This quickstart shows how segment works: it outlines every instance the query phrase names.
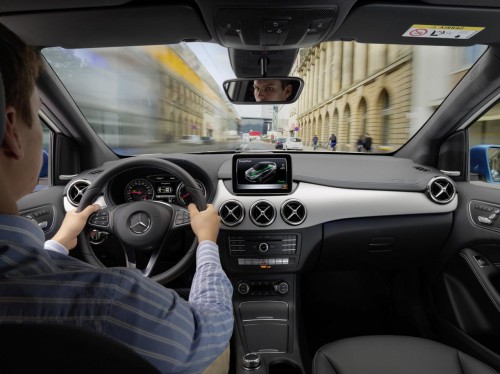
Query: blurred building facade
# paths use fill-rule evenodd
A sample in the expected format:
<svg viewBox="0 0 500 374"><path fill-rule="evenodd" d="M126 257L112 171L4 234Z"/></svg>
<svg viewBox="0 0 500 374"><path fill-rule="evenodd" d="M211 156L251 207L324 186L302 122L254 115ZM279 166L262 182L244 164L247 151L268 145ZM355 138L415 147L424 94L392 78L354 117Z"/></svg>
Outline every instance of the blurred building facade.
<svg viewBox="0 0 500 374"><path fill-rule="evenodd" d="M185 135L209 136L218 139L223 139L231 132L237 133L239 125L239 117L234 108L227 100L221 89L202 65L194 53L185 44L173 46L160 46L132 47L125 49L108 48L79 50L66 50L59 48L48 49L44 53L57 68L57 73L68 88L82 112L94 129L110 147L128 147L137 145L137 138L144 139L149 143L175 142Z"/></svg>
<svg viewBox="0 0 500 374"><path fill-rule="evenodd" d="M483 52L484 48L469 48L415 47L400 45L365 44L338 41L324 43L301 50L292 73L305 81L305 86L301 96L290 111L295 115L289 121L288 130L289 136L300 135L305 145L311 145L313 136L317 135L321 144L325 144L332 133L337 136L337 151L355 151L358 138L367 135L372 138L374 151L391 151L403 144L418 130L474 61Z"/></svg>

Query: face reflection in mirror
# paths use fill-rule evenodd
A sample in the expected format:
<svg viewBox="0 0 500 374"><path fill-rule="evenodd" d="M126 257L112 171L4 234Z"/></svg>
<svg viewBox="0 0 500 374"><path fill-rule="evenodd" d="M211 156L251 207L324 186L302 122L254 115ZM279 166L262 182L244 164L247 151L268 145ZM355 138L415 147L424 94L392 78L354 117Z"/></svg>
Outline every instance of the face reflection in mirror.
<svg viewBox="0 0 500 374"><path fill-rule="evenodd" d="M258 102L269 101L273 101L280 102L287 101L292 93L293 89L292 85L289 81L285 80L273 79L267 79L263 80L254 80L254 84L253 84L255 100Z"/></svg>

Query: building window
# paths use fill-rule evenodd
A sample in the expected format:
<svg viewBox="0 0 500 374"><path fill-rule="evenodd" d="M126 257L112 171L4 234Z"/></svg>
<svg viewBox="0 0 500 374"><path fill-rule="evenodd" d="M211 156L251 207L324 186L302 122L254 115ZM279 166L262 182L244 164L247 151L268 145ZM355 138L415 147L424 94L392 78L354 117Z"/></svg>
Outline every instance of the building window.
<svg viewBox="0 0 500 374"><path fill-rule="evenodd" d="M346 127L346 143L349 144L350 144L351 131L351 113L349 104L347 104L344 113L344 115Z"/></svg>
<svg viewBox="0 0 500 374"><path fill-rule="evenodd" d="M389 144L390 138L389 140L390 132L390 115L391 111L389 95L388 95L387 91L383 90L380 95L379 102L380 113L381 127L381 143L385 145Z"/></svg>

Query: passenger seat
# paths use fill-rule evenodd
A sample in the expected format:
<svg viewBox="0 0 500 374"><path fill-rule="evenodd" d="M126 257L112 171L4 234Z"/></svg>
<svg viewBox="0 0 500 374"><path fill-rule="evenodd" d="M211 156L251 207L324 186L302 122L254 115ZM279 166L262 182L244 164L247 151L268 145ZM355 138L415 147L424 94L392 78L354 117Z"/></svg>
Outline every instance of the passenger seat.
<svg viewBox="0 0 500 374"><path fill-rule="evenodd" d="M407 336L391 336L382 335L378 336L363 336L344 339L327 344L318 350L313 361L313 374L499 374L495 370L474 358L449 346L430 340Z"/></svg>

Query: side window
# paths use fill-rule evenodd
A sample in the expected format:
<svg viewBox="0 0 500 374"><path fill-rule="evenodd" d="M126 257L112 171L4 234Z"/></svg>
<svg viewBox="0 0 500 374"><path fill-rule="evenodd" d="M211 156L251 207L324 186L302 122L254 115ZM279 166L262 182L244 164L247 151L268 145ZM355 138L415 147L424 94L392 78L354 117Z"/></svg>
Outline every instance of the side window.
<svg viewBox="0 0 500 374"><path fill-rule="evenodd" d="M468 133L470 152L470 181L480 181L488 183L500 183L500 102L498 102L468 128Z"/></svg>
<svg viewBox="0 0 500 374"><path fill-rule="evenodd" d="M42 122L41 124L43 132L42 160L42 165L39 176L39 180L37 185L34 191L38 191L47 188L49 184L49 170L50 150L50 146L51 130Z"/></svg>

